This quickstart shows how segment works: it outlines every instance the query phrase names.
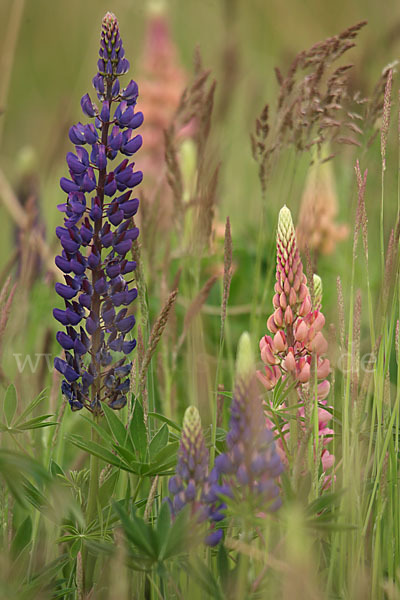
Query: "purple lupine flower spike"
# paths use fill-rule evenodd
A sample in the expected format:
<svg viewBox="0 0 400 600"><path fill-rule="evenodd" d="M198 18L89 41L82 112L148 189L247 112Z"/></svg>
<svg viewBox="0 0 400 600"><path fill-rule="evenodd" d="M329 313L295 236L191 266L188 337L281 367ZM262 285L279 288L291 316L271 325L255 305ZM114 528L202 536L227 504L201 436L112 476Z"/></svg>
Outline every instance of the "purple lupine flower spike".
<svg viewBox="0 0 400 600"><path fill-rule="evenodd" d="M191 514L199 523L208 520L212 524L205 540L206 544L213 546L217 544L222 537L222 530L215 528L215 523L224 518L221 510L226 507L216 498L210 495L211 485L208 472L209 453L206 447L201 425L200 415L196 407L192 406L185 411L180 445L178 452L178 459L175 476L171 477L169 481L169 492L173 497L172 510L175 515L186 505L191 506Z"/></svg>
<svg viewBox="0 0 400 600"><path fill-rule="evenodd" d="M98 72L92 81L101 105L93 102L88 93L81 98L81 107L85 117L94 120L88 124L79 123L70 128L69 137L75 147L75 152L69 152L66 158L70 176L61 178L60 185L68 200L58 208L64 215L64 227L57 227L56 232L62 247L61 255L56 257L56 264L64 274L65 283L56 283L56 290L65 303L65 309L55 308L54 316L67 330L58 332L57 339L65 353L65 359L55 358L55 368L65 376L61 389L74 411L85 407L95 414L101 414L101 403L106 402L112 409L120 409L126 404L131 364L126 357L134 348L137 342L128 336L135 323L134 315L128 314L128 307L138 294L128 274L135 270L136 263L125 258L140 231L131 222L138 209L139 200L132 197L132 189L142 181L142 172L134 170L134 163L124 157L114 168L111 163L120 154L130 157L141 147L142 137L132 132L144 121L142 113L134 111L139 89L134 80L121 90L119 77L128 71L129 63L125 57L116 17L110 12L103 18L98 67ZM116 357L115 352L122 353L122 357Z"/></svg>
<svg viewBox="0 0 400 600"><path fill-rule="evenodd" d="M227 451L216 458L213 474L214 480L213 491L217 494L229 495L240 503L247 502L260 511L273 511L280 507L281 501L276 480L283 470L282 462L276 450L272 432L266 427L261 398L258 393L256 375L253 367L249 335L245 332L239 342L237 374L235 388L231 406L230 429L226 437Z"/></svg>

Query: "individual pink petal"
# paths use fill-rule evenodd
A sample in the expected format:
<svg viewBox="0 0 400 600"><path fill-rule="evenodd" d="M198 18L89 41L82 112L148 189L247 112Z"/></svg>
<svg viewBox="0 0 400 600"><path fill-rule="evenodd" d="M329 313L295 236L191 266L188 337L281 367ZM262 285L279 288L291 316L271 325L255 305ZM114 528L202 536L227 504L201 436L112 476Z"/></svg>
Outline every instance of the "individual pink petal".
<svg viewBox="0 0 400 600"><path fill-rule="evenodd" d="M323 468L324 472L325 471L332 467L335 461L335 459L334 455L330 454L328 450L326 448L322 453L321 460Z"/></svg>
<svg viewBox="0 0 400 600"><path fill-rule="evenodd" d="M310 367L309 363L305 363L305 364L298 375L298 379L301 383L305 383L309 381L310 377Z"/></svg>
<svg viewBox="0 0 400 600"><path fill-rule="evenodd" d="M299 310L299 314L300 316L304 316L308 315L311 309L311 301L309 295L306 295L306 296L303 301Z"/></svg>
<svg viewBox="0 0 400 600"><path fill-rule="evenodd" d="M301 320L295 331L295 337L298 341L303 342L307 337L308 332L308 328L304 320Z"/></svg>
<svg viewBox="0 0 400 600"><path fill-rule="evenodd" d="M315 331L321 331L325 323L325 318L323 314L319 311L316 311L317 313L314 319L314 323L313 324Z"/></svg>
<svg viewBox="0 0 400 600"><path fill-rule="evenodd" d="M317 385L317 396L319 401L321 401L325 399L328 395L330 390L330 385L329 381L326 380Z"/></svg>
<svg viewBox="0 0 400 600"><path fill-rule="evenodd" d="M318 332L312 340L309 345L309 347L312 352L316 352L319 356L323 354L327 351L328 347L327 341L325 339L322 333Z"/></svg>
<svg viewBox="0 0 400 600"><path fill-rule="evenodd" d="M294 319L293 314L293 312L290 306L287 306L284 316L285 323L286 325L290 325L292 324Z"/></svg>
<svg viewBox="0 0 400 600"><path fill-rule="evenodd" d="M321 363L319 365L317 369L317 377L320 379L326 378L329 375L330 371L330 363L328 359L323 359Z"/></svg>
<svg viewBox="0 0 400 600"><path fill-rule="evenodd" d="M277 352L282 352L287 349L286 337L284 333L281 331L279 331L275 334L273 342L274 347Z"/></svg>
<svg viewBox="0 0 400 600"><path fill-rule="evenodd" d="M296 369L296 363L293 352L293 349L291 348L288 353L283 362L282 365L286 370L290 372L294 372Z"/></svg>
<svg viewBox="0 0 400 600"><path fill-rule="evenodd" d="M275 334L278 330L274 320L274 315L272 315L268 318L267 323L268 330Z"/></svg>
<svg viewBox="0 0 400 600"><path fill-rule="evenodd" d="M283 325L283 312L281 308L279 308L275 310L274 315L274 320L277 327L282 327Z"/></svg>

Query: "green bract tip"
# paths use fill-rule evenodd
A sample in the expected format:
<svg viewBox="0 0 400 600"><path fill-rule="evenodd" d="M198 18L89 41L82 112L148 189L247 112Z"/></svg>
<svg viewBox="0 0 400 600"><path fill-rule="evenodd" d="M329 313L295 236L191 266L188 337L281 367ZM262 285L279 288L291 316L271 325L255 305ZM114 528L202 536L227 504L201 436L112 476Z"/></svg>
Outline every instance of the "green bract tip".
<svg viewBox="0 0 400 600"><path fill-rule="evenodd" d="M239 377L245 377L254 372L255 366L250 336L248 332L243 332L239 340L238 345L236 367L236 375Z"/></svg>
<svg viewBox="0 0 400 600"><path fill-rule="evenodd" d="M321 277L316 274L313 275L314 299L314 308L320 310L322 305L322 298L323 290Z"/></svg>

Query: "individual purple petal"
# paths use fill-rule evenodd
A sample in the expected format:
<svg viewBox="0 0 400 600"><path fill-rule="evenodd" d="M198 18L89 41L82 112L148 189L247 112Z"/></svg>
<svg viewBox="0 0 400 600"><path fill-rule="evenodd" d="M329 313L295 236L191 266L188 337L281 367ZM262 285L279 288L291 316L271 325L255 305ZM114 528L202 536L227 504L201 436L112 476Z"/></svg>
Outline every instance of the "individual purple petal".
<svg viewBox="0 0 400 600"><path fill-rule="evenodd" d="M74 254L79 248L79 243L76 242L68 235L61 237L60 242L64 249L71 254Z"/></svg>
<svg viewBox="0 0 400 600"><path fill-rule="evenodd" d="M124 217L126 218L130 218L135 215L138 209L139 203L139 199L136 198L120 204L121 209L124 213Z"/></svg>
<svg viewBox="0 0 400 600"><path fill-rule="evenodd" d="M93 335L96 331L98 328L98 324L96 319L95 319L91 316L89 316L86 321L86 329L89 334L89 335Z"/></svg>
<svg viewBox="0 0 400 600"><path fill-rule="evenodd" d="M95 117L96 115L96 108L94 104L92 102L90 98L89 94L85 94L81 99L81 106L83 113L89 117Z"/></svg>
<svg viewBox="0 0 400 600"><path fill-rule="evenodd" d="M138 87L137 83L133 80L131 80L127 86L121 91L121 95L124 99L129 100L127 99L132 99L136 100L138 96Z"/></svg>
<svg viewBox="0 0 400 600"><path fill-rule="evenodd" d="M69 130L69 137L72 143L77 145L86 143L85 130L82 124L78 123L77 125L72 126Z"/></svg>
<svg viewBox="0 0 400 600"><path fill-rule="evenodd" d="M126 231L124 235L124 239L129 239L133 241L136 240L139 234L139 228L138 230L137 226Z"/></svg>
<svg viewBox="0 0 400 600"><path fill-rule="evenodd" d="M75 353L79 355L80 356L84 355L87 351L87 349L83 343L81 341L79 337L77 337L74 342L74 347Z"/></svg>
<svg viewBox="0 0 400 600"><path fill-rule="evenodd" d="M82 164L82 163L72 152L68 152L66 156L66 160L69 168L72 172L77 174L81 174L86 171L86 166Z"/></svg>
<svg viewBox="0 0 400 600"><path fill-rule="evenodd" d="M137 298L138 292L136 288L134 288L130 290L125 292L125 298L124 303L125 305L129 305Z"/></svg>
<svg viewBox="0 0 400 600"><path fill-rule="evenodd" d="M113 306L110 306L112 307L102 313L102 315L105 325L107 326L111 325L114 320L115 316L115 310Z"/></svg>
<svg viewBox="0 0 400 600"><path fill-rule="evenodd" d="M56 256L55 261L56 266L62 271L65 273L67 273L71 272L72 268L70 263L71 262L61 256Z"/></svg>
<svg viewBox="0 0 400 600"><path fill-rule="evenodd" d="M87 217L86 217L84 222L81 226L80 231L80 236L81 234L83 244L86 245L90 243L92 239L93 235L93 229Z"/></svg>
<svg viewBox="0 0 400 600"><path fill-rule="evenodd" d="M133 188L134 187L141 183L141 182L143 179L143 175L142 171L137 171L133 173L132 173L128 181L128 186Z"/></svg>
<svg viewBox="0 0 400 600"><path fill-rule="evenodd" d="M91 219L95 222L100 220L102 217L102 211L100 203L100 200L96 197L92 199L92 206L89 215Z"/></svg>
<svg viewBox="0 0 400 600"><path fill-rule="evenodd" d="M118 210L115 206L115 210L109 214L108 213L108 217L111 223L115 226L119 225L122 221L124 217L125 216L123 211L122 210Z"/></svg>
<svg viewBox="0 0 400 600"><path fill-rule="evenodd" d="M86 266L86 260L79 254L77 254L77 257L71 259L71 263L72 271L77 275L81 275L85 272Z"/></svg>
<svg viewBox="0 0 400 600"><path fill-rule="evenodd" d="M111 408L115 410L119 410L125 407L125 406L127 402L126 396L120 396L116 398L107 403L110 408Z"/></svg>
<svg viewBox="0 0 400 600"><path fill-rule="evenodd" d="M130 354L136 346L136 341L135 339L130 341L125 341L122 346L122 350L125 355Z"/></svg>
<svg viewBox="0 0 400 600"><path fill-rule="evenodd" d="M94 87L97 91L100 96L102 96L103 95L105 90L104 87L104 81L102 76L101 75L97 75L93 78L92 82Z"/></svg>
<svg viewBox="0 0 400 600"><path fill-rule="evenodd" d="M127 126L131 129L135 129L139 127L143 124L144 118L143 113L141 112L136 112Z"/></svg>
<svg viewBox="0 0 400 600"><path fill-rule="evenodd" d="M125 256L127 252L131 249L132 243L132 242L129 238L118 243L113 246L115 251L119 254L123 256Z"/></svg>
<svg viewBox="0 0 400 600"><path fill-rule="evenodd" d="M127 333L134 327L135 323L135 317L132 315L128 317L119 321L116 325L117 329L123 333Z"/></svg>
<svg viewBox="0 0 400 600"><path fill-rule="evenodd" d="M125 300L126 296L126 292L124 291L120 291L122 292L116 292L112 294L111 299L114 306L118 307L122 305Z"/></svg>
<svg viewBox="0 0 400 600"><path fill-rule="evenodd" d="M88 309L90 309L91 305L92 297L88 294L84 293L79 296L79 303L84 307Z"/></svg>
<svg viewBox="0 0 400 600"><path fill-rule="evenodd" d="M118 261L117 263L115 263L107 265L106 270L108 277L113 278L119 275L121 271L121 265Z"/></svg>
<svg viewBox="0 0 400 600"><path fill-rule="evenodd" d="M69 320L67 316L66 311L59 309L55 308L54 310L53 308L53 315L55 318L57 320L62 324L66 326L69 324Z"/></svg>
<svg viewBox="0 0 400 600"><path fill-rule="evenodd" d="M123 337L121 336L110 342L109 341L109 345L110 349L116 352L120 352L122 350L123 346Z"/></svg>
<svg viewBox="0 0 400 600"><path fill-rule="evenodd" d="M57 332L56 337L57 340L62 347L63 348L67 350L73 349L74 345L72 338L63 332Z"/></svg>
<svg viewBox="0 0 400 600"><path fill-rule="evenodd" d="M102 277L94 284L94 288L97 294L102 295L106 293L107 291L107 285L104 277Z"/></svg>
<svg viewBox="0 0 400 600"><path fill-rule="evenodd" d="M79 373L78 373L63 360L58 357L57 356L54 360L54 365L57 370L70 382L76 381L79 377Z"/></svg>
<svg viewBox="0 0 400 600"><path fill-rule="evenodd" d="M107 164L106 151L105 146L101 143L98 147L98 152L97 167L101 170L107 169L106 168Z"/></svg>
<svg viewBox="0 0 400 600"><path fill-rule="evenodd" d="M116 112L115 115L116 121L119 126L123 127L127 127L130 122L133 118L134 114L134 110L133 107L129 106L122 112L120 112L120 114Z"/></svg>
<svg viewBox="0 0 400 600"><path fill-rule="evenodd" d="M113 233L114 232L110 231L106 233L105 232L102 236L101 234L101 240L102 244L105 248L109 248L111 246L113 239Z"/></svg>
<svg viewBox="0 0 400 600"><path fill-rule="evenodd" d="M92 169L88 169L83 178L82 186L84 191L89 193L95 189L97 184L96 179L94 173Z"/></svg>
<svg viewBox="0 0 400 600"><path fill-rule="evenodd" d="M68 193L78 191L80 190L80 186L75 183L72 181L64 177L63 176L60 180L60 186L64 192Z"/></svg>
<svg viewBox="0 0 400 600"><path fill-rule="evenodd" d="M136 261L126 261L125 265L124 266L121 270L122 275L123 274L127 274L134 271L136 268Z"/></svg>
<svg viewBox="0 0 400 600"><path fill-rule="evenodd" d="M116 79L113 85L112 90L112 95L114 98L118 96L120 91L120 84L118 79Z"/></svg>
<svg viewBox="0 0 400 600"><path fill-rule="evenodd" d="M104 123L108 123L110 120L110 109L109 102L104 100L100 114L100 118L103 122Z"/></svg>
<svg viewBox="0 0 400 600"><path fill-rule="evenodd" d="M76 294L78 292L70 287L70 286L57 282L55 285L56 292L62 297L69 300L73 298Z"/></svg>
<svg viewBox="0 0 400 600"><path fill-rule="evenodd" d="M223 536L223 530L221 529L215 529L214 531L207 536L205 540L205 544L211 547L213 547L217 545L221 540Z"/></svg>
<svg viewBox="0 0 400 600"><path fill-rule="evenodd" d="M100 263L100 257L97 255L92 251L88 258L88 264L91 269L95 269Z"/></svg>
<svg viewBox="0 0 400 600"><path fill-rule="evenodd" d="M79 314L69 307L65 311L68 321L69 324L74 326L78 324L81 320L82 317Z"/></svg>
<svg viewBox="0 0 400 600"><path fill-rule="evenodd" d="M85 139L87 143L92 145L93 144L97 141L98 137L97 131L96 130L93 124L89 124L84 127L84 131Z"/></svg>
<svg viewBox="0 0 400 600"><path fill-rule="evenodd" d="M142 136L140 135L136 135L136 136L126 143L121 147L121 152L125 154L130 155L134 154L142 145Z"/></svg>
<svg viewBox="0 0 400 600"><path fill-rule="evenodd" d="M120 75L125 74L129 69L130 65L128 60L124 58L118 62L117 67L117 73Z"/></svg>
<svg viewBox="0 0 400 600"><path fill-rule="evenodd" d="M115 179L114 173L109 173L104 187L104 192L106 196L110 196L110 197L114 195L117 189L117 183Z"/></svg>

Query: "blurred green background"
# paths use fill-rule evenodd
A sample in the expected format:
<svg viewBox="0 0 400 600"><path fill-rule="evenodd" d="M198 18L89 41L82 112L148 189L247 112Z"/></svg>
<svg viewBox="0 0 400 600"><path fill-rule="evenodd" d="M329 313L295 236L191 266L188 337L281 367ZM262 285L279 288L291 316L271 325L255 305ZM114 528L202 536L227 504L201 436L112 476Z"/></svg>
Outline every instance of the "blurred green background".
<svg viewBox="0 0 400 600"><path fill-rule="evenodd" d="M400 10L397 2L353 1L286 0L171 0L166 2L170 26L182 66L191 74L195 47L199 45L205 67L211 70L218 83L209 151L214 164L221 160L221 176L218 190L219 220L224 222L227 215L231 217L237 269L232 286L231 305L250 302L252 263L260 212L261 195L256 166L251 155L249 136L256 118L267 101L275 107L278 88L273 69L278 65L284 74L297 53L361 20L368 19L368 26L361 31L355 48L346 55L346 61L354 63L351 79L352 89L370 94L384 67L398 58L400 45ZM131 63L131 74L140 84L147 5L145 1L119 0L97 1L0 0L1 89L3 101L1 121L0 164L8 180L16 187L20 174L20 152L27 146L33 148L36 158L42 216L46 222L47 242L55 249L54 227L62 222L56 207L65 197L58 184L60 177L66 174L65 155L70 148L67 129L81 118L79 101L82 95L92 89L91 80L95 72L102 16L108 9L118 16L126 53ZM301 164L288 198L286 162L281 163L279 176L267 194L269 226L265 237L273 242L278 208L287 202L296 218L309 160L307 156ZM322 259L320 267L326 290L324 303L329 322L337 320L336 277L340 273L346 287L352 242L350 233L348 241L338 245L335 254ZM355 206L356 188L353 168L357 151L343 147L343 152L335 158L334 165L340 210L337 221L351 224ZM40 351L43 326L56 327L49 313L55 298L52 286L41 286L28 301L29 346ZM370 243L377 239L380 190L379 135L371 148L362 158L361 168L370 168L366 200L370 223ZM389 142L385 218L386 235L393 224L397 201L397 134L394 125ZM7 212L0 204L0 270L6 265L14 245L14 226ZM228 44L234 45L236 76L227 107L221 105L223 82L227 75L223 60L224 52ZM378 261L372 270L372 285L380 286L381 274ZM237 321L236 334L250 325L244 315ZM271 307L269 297L263 312L267 317ZM19 352L21 345L16 338L14 351ZM357 276L363 280L363 264ZM11 65L9 83L6 75ZM271 258L266 256L266 270ZM18 12L21 16L18 30Z"/></svg>

